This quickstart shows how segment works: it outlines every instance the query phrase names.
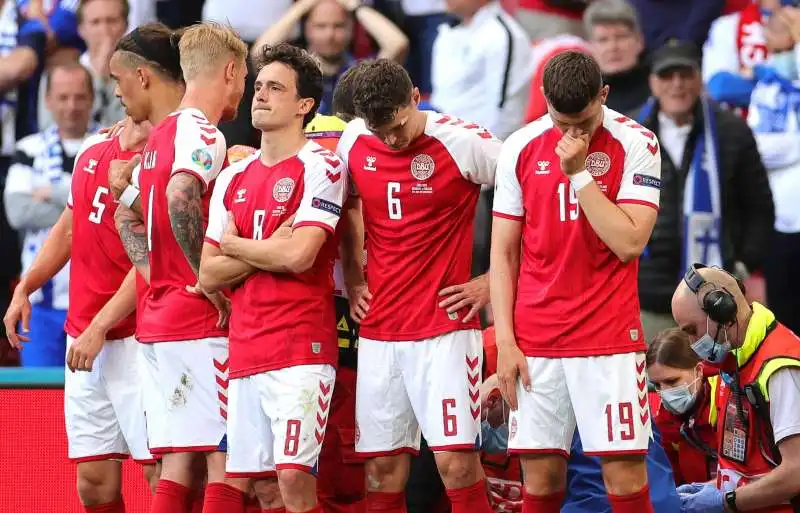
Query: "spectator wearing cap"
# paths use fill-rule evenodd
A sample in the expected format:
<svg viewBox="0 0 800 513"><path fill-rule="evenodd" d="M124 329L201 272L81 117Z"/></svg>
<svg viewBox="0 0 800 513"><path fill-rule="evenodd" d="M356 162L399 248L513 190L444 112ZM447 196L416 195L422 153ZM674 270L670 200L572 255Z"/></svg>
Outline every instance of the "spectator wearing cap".
<svg viewBox="0 0 800 513"><path fill-rule="evenodd" d="M659 331L675 325L669 309L675 285L692 262L704 262L724 268L754 286L758 281L751 275L763 269L774 219L773 202L766 171L763 165L752 133L746 122L702 94L699 51L693 43L672 41L653 54L650 84L653 95L636 115L638 121L658 135L662 160L660 212L649 243L640 259L639 276L639 293L646 340L651 340ZM654 140L653 151L658 151Z"/></svg>
<svg viewBox="0 0 800 513"><path fill-rule="evenodd" d="M252 54L257 55L263 45L273 45L289 40L298 23L302 23L302 37L294 41L296 45L304 47L319 58L323 73L323 94L318 113L326 115L331 115L333 93L336 83L341 75L356 63L356 59L349 51L353 38L354 23L356 20L377 43L379 48L377 57L391 59L401 62L408 50L409 40L398 27L378 11L358 0L299 0L286 12L284 16L265 31L253 45Z"/></svg>
<svg viewBox="0 0 800 513"><path fill-rule="evenodd" d="M792 0L752 0L743 10L723 16L714 21L703 48L702 74L706 89L711 98L743 113L750 103L750 97L754 86L753 75L754 67L765 62L769 54L764 33L764 26L770 12L779 8L782 2L788 3Z"/></svg>
<svg viewBox="0 0 800 513"><path fill-rule="evenodd" d="M648 69L643 59L644 43L636 10L625 0L597 0L585 11L583 20L591 52L598 62L603 75L604 82L610 86L609 94L606 103L607 107L622 113L629 113L641 106L651 95L648 81Z"/></svg>
<svg viewBox="0 0 800 513"><path fill-rule="evenodd" d="M533 69L531 44L521 26L496 1L484 0L446 0L448 11L461 21L454 28L447 25L441 26L434 45L432 75L433 92L430 101L437 110L483 126L499 138L503 139L522 126L527 105Z"/></svg>
<svg viewBox="0 0 800 513"><path fill-rule="evenodd" d="M92 79L90 73L81 64L73 63L54 68L47 78L47 106L51 111L55 122L50 128L22 139L18 142L4 191L5 213L12 227L24 233L22 256L23 271L30 266L52 227L63 213L69 194L74 161L83 142L95 129L90 120L93 98ZM30 343L21 354L23 366L64 366L66 336L63 329L68 305L68 287L69 269L68 265L31 297Z"/></svg>
<svg viewBox="0 0 800 513"><path fill-rule="evenodd" d="M129 14L129 5L127 0L82 0L77 8L78 32L86 44L86 51L79 57L79 62L91 73L95 95L92 113L92 120L101 126L110 127L125 117L125 110L115 94L116 83L109 75L109 62L118 42L127 31L127 21ZM52 115L45 105L46 92L44 86L40 90L39 125L40 130L47 128L53 121Z"/></svg>
<svg viewBox="0 0 800 513"><path fill-rule="evenodd" d="M748 123L754 131L760 154L768 172L775 205L775 231L769 251L765 273L769 305L779 320L796 333L800 332L800 303L797 299L797 292L800 288L800 268L796 265L800 258L800 141L800 76L797 71L800 58L800 7L783 7L770 17L765 28L765 36L769 56L765 65L755 67L754 73L756 81L748 111Z"/></svg>

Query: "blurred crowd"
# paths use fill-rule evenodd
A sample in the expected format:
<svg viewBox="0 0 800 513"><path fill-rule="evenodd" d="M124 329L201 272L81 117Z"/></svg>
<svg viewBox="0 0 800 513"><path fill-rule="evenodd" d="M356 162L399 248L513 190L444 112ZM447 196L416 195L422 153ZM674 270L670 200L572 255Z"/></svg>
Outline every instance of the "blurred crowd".
<svg viewBox="0 0 800 513"><path fill-rule="evenodd" d="M4 310L14 281L31 261L67 202L73 162L83 139L100 128L112 125L125 115L107 66L118 39L137 24L157 20L176 28L202 19L231 24L252 49L288 40L318 56L326 81L320 113L330 114L334 86L343 72L365 57L385 57L404 63L421 92L426 107L481 124L502 139L547 111L540 89L542 68L554 54L577 49L595 56L611 89L607 106L633 118L659 136L662 155L662 202L656 228L640 264L640 296L647 339L673 324L669 300L683 262L702 261L724 267L746 282L750 298L765 301L788 327L800 331L800 303L792 297L800 278L791 261L800 255L800 207L795 199L800 189L800 91L797 87L800 32L800 8L785 0L736 1L582 0L207 0L190 5L173 0L1 0L0 5L0 182L2 186L0 307ZM31 344L21 359L24 366L64 364L63 322L67 306L68 267L32 299ZM259 145L249 112L253 88L249 83L236 120L221 126L229 144ZM476 226L474 272L487 271L492 190L485 190ZM692 228L700 215L712 220L703 232ZM18 357L3 346L5 364L16 364ZM710 179L701 185L694 178L701 167Z"/></svg>

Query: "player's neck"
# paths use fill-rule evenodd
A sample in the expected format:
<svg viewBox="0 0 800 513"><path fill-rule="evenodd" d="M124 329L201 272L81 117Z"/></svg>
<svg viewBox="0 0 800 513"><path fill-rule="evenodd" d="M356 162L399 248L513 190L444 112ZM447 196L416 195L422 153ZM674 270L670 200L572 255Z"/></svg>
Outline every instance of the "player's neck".
<svg viewBox="0 0 800 513"><path fill-rule="evenodd" d="M220 122L224 108L224 103L225 99L219 95L217 88L207 84L201 85L195 82L187 83L186 91L180 104L179 109L192 108L200 110L211 123L216 125Z"/></svg>
<svg viewBox="0 0 800 513"><path fill-rule="evenodd" d="M162 121L170 114L175 111L180 104L183 93L183 87L176 87L166 86L154 92L152 96L152 107L150 116L148 118L149 122L154 126L158 124Z"/></svg>
<svg viewBox="0 0 800 513"><path fill-rule="evenodd" d="M260 159L263 164L271 167L297 154L307 142L307 140L302 130L293 127L278 131L262 132L260 150L261 154Z"/></svg>

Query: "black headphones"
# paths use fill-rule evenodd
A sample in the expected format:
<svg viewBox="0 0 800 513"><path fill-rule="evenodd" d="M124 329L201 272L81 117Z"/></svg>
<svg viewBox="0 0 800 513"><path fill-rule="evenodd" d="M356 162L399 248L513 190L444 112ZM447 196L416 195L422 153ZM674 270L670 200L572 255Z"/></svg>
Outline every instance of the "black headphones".
<svg viewBox="0 0 800 513"><path fill-rule="evenodd" d="M706 281L697 270L708 267L702 264L695 263L688 268L684 277L684 281L692 292L697 296L702 310L715 322L722 325L732 325L736 320L738 308L735 298L727 289L718 287ZM709 292L700 300L699 291L708 285L713 289ZM736 278L738 286L743 290L743 284Z"/></svg>

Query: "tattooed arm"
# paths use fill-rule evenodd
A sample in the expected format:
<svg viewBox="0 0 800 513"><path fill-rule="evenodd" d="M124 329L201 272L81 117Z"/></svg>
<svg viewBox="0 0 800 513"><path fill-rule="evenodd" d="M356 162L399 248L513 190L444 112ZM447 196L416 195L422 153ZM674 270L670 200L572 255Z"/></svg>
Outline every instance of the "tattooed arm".
<svg viewBox="0 0 800 513"><path fill-rule="evenodd" d="M120 203L117 207L115 215L115 224L126 252L129 258L139 272L149 284L150 279L149 264L146 229L141 217L133 210Z"/></svg>
<svg viewBox="0 0 800 513"><path fill-rule="evenodd" d="M177 242L181 248L196 276L199 276L202 248L204 239L203 222L202 184L196 177L187 173L179 173L172 176L167 187L167 194L168 212L173 233Z"/></svg>

